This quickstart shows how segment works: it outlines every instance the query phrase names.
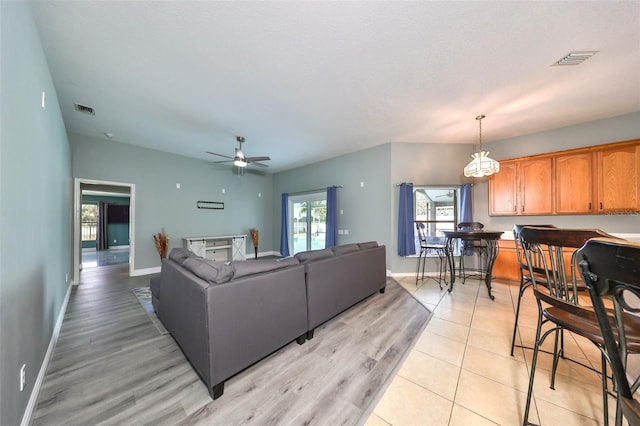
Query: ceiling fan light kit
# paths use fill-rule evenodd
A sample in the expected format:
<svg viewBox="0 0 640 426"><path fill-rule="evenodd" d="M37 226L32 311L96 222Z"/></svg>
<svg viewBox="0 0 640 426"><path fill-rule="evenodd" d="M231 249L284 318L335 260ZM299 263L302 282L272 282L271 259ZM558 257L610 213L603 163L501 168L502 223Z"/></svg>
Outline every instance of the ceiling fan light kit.
<svg viewBox="0 0 640 426"><path fill-rule="evenodd" d="M259 162L270 160L270 157L266 156L252 157L246 157L242 149L242 145L245 141L245 138L241 136L237 136L236 139L240 147L235 148L235 153L233 157L222 154L207 151L208 154L219 156L228 159L214 162L215 163L221 163L232 162L235 166L240 168L244 168L251 164L262 167L268 167L268 165Z"/></svg>
<svg viewBox="0 0 640 426"><path fill-rule="evenodd" d="M464 177L480 177L489 176L500 171L500 166L499 162L489 157L489 152L482 151L482 127L481 122L485 117L485 115L480 115L475 118L479 123L479 152L473 154L472 159L464 168Z"/></svg>

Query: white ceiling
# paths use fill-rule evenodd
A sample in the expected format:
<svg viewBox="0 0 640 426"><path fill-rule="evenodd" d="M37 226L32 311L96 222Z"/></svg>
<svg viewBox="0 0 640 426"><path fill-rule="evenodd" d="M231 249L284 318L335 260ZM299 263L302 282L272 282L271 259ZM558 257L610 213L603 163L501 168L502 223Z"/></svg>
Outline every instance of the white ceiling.
<svg viewBox="0 0 640 426"><path fill-rule="evenodd" d="M487 114L482 126L484 142L640 111L640 0L628 1L515 1L331 2L37 1L32 6L68 131L105 138L104 131L114 134L113 140L209 160L218 160L204 151L233 155L236 135L246 136L244 151L247 156L271 156L271 173L389 142L477 143L478 135L477 114ZM560 67L551 65L570 51L597 50L598 54L579 66ZM74 101L95 108L95 117L74 111Z"/></svg>

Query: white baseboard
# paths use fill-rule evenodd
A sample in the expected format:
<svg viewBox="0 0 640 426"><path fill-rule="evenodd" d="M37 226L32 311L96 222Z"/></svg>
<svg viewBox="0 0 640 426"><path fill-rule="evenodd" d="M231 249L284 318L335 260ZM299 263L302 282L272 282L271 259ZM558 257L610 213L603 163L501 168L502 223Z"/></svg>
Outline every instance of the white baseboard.
<svg viewBox="0 0 640 426"><path fill-rule="evenodd" d="M161 267L159 266L157 267L141 269L134 269L131 274L131 276L142 276L147 275L156 274L161 272Z"/></svg>
<svg viewBox="0 0 640 426"><path fill-rule="evenodd" d="M28 426L31 422L31 418L37 403L40 392L48 367L52 354L57 342L66 311L73 283L69 283L67 290L60 312L53 330L52 336L48 347L33 388L21 422L21 426Z"/></svg>

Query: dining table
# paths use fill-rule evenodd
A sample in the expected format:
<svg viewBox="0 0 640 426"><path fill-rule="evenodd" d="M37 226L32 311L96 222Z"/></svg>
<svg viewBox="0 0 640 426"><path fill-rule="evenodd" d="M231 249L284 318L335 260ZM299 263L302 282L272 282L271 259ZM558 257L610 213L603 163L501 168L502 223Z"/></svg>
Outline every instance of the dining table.
<svg viewBox="0 0 640 426"><path fill-rule="evenodd" d="M452 292L455 279L454 245L458 241L462 241L473 242L482 241L486 244L487 262L485 276L485 282L490 300L495 299L491 291L492 269L499 250L498 241L504 232L502 231L478 230L453 230L451 231L442 231L445 237L446 256L451 275L450 283L448 291Z"/></svg>

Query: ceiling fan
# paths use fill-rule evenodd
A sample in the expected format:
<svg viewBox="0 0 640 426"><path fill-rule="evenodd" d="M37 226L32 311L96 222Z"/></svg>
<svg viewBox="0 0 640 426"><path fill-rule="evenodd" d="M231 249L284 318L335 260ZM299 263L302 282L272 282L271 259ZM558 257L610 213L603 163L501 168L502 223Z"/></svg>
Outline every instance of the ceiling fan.
<svg viewBox="0 0 640 426"><path fill-rule="evenodd" d="M235 166L243 168L251 164L261 167L268 167L268 165L259 162L270 160L270 157L266 156L252 157L246 157L242 149L242 145L245 141L245 138L241 136L237 136L236 139L239 144L239 148L235 148L235 153L233 157L217 153L207 151L208 154L219 156L228 159L226 160L216 161L213 163L220 163L233 162Z"/></svg>

